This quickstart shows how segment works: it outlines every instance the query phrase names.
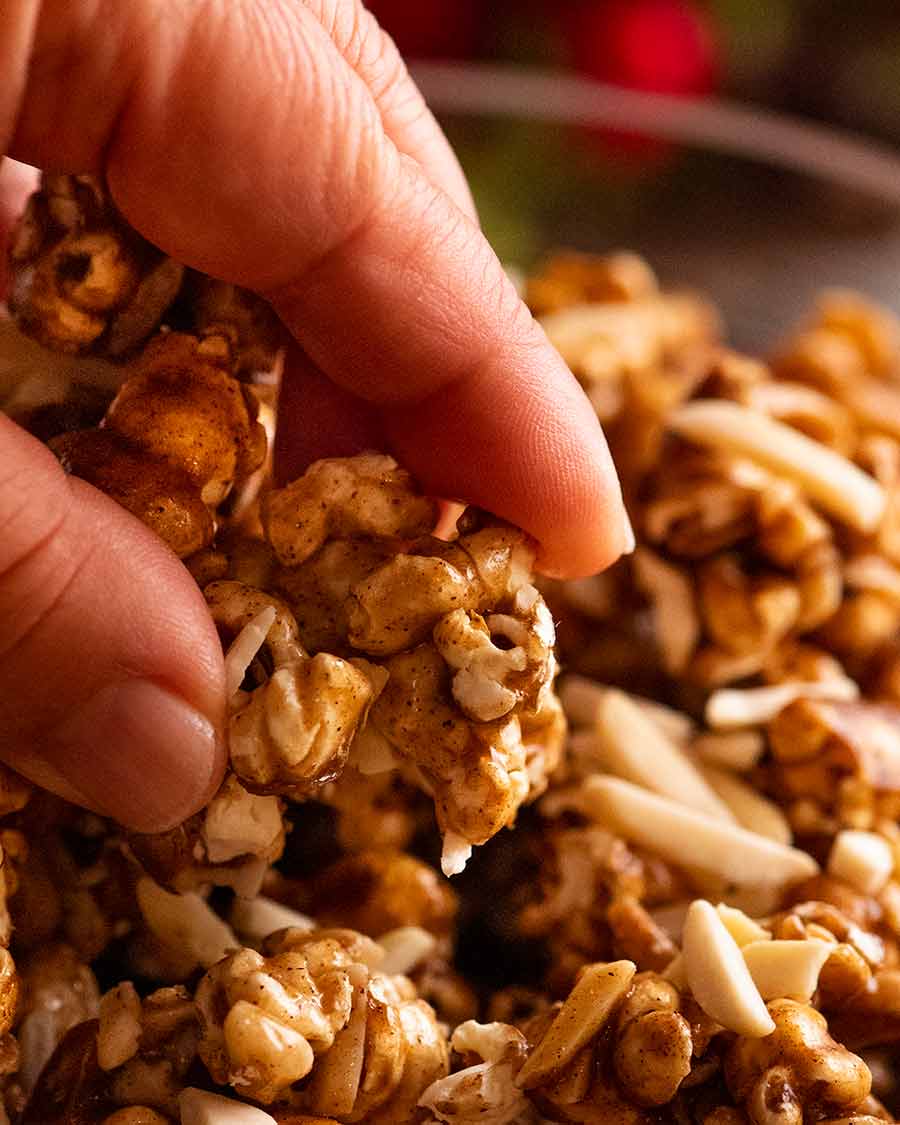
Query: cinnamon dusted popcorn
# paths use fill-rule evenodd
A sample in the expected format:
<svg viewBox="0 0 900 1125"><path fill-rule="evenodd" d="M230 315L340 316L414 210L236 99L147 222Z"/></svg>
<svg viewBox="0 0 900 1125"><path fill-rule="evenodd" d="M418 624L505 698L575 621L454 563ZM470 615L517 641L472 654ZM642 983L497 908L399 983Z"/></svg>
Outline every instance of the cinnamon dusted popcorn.
<svg viewBox="0 0 900 1125"><path fill-rule="evenodd" d="M41 189L31 197L11 244L12 283L10 306L20 326L48 347L63 352L104 354L117 358L141 346L154 331L181 288L184 269L139 236L119 215L101 182L89 175L44 175Z"/></svg>
<svg viewBox="0 0 900 1125"><path fill-rule="evenodd" d="M241 373L270 371L283 341L276 317L263 301L245 290L190 272L141 237L117 210L104 184L92 175L43 174L40 190L32 196L12 238L10 308L19 327L50 349L64 353L98 355L119 361L141 348L163 323L186 323L201 336L217 334L228 336Z"/></svg>
<svg viewBox="0 0 900 1125"><path fill-rule="evenodd" d="M831 1037L825 1018L813 1008L787 999L771 1002L768 1008L776 1030L764 1039L738 1039L724 1057L724 1072L729 1089L739 1105L743 1105L754 1125L768 1125L777 1106L784 1115L793 1114L795 1120L848 1116L865 1109L871 1086L871 1075L864 1062Z"/></svg>
<svg viewBox="0 0 900 1125"><path fill-rule="evenodd" d="M300 643L296 623L285 603L242 583L223 581L210 584L204 592L214 620L221 631L234 636L265 612L271 619L253 656L255 676L263 682L246 692L237 688L233 698L229 729L230 764L242 783L256 793L300 793L311 786L320 785L341 774L353 737L363 721L376 689L364 669L325 652L310 657ZM267 675L263 670L265 660L272 667Z"/></svg>
<svg viewBox="0 0 900 1125"><path fill-rule="evenodd" d="M235 483L247 478L264 460L266 444L264 432L256 420L256 402L250 392L232 377L229 345L223 336L211 336L204 339L174 333L157 336L133 366L98 429L72 432L58 437L51 445L65 468L102 489L149 526L182 558L206 546L214 535L214 510L228 495Z"/></svg>
<svg viewBox="0 0 900 1125"><path fill-rule="evenodd" d="M445 835L445 871L460 869L469 846L482 843L514 820L518 807L541 791L558 758L563 729L551 690L555 670L553 620L531 580L532 548L523 533L487 520L471 523L452 544L427 536L435 521L435 506L417 493L409 476L388 457L368 455L315 463L297 483L266 496L262 513L266 534L282 566L275 582L296 614L301 639L363 656L387 673L361 735L360 751L395 759L435 801L439 827Z"/></svg>
<svg viewBox="0 0 900 1125"><path fill-rule="evenodd" d="M448 1046L429 1006L418 1000L407 978L387 976L377 970L384 952L370 940L350 930L325 930L301 934L290 929L272 937L269 958L245 948L213 968L198 986L196 1002L201 1021L200 1055L215 1081L226 1084L264 1104L286 1102L313 1113L327 1113L340 1120L401 1121L411 1112L424 1088L447 1072Z"/></svg>
<svg viewBox="0 0 900 1125"><path fill-rule="evenodd" d="M803 818L812 804L823 822L825 818L837 828L871 829L880 816L893 821L900 812L900 711L893 703L849 702L803 699L786 706L770 723L768 732L773 761L773 784L800 832L804 828Z"/></svg>

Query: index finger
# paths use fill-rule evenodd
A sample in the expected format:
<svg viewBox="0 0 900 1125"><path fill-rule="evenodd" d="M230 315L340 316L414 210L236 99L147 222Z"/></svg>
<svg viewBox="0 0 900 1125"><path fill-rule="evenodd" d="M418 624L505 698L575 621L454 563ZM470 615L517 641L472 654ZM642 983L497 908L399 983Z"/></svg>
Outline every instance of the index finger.
<svg viewBox="0 0 900 1125"><path fill-rule="evenodd" d="M337 384L375 406L391 446L430 492L482 505L530 532L542 544L544 568L555 573L584 574L600 569L629 547L629 531L614 470L596 417L568 370L525 309L477 226L388 138L374 96L307 8L288 1L183 4L179 1L104 5L104 21L65 0L46 0L38 26L31 82L19 116L16 140L23 158L45 165L62 160L83 168L106 159L106 173L116 201L134 226L175 257L216 276L255 288L269 297L309 358Z"/></svg>

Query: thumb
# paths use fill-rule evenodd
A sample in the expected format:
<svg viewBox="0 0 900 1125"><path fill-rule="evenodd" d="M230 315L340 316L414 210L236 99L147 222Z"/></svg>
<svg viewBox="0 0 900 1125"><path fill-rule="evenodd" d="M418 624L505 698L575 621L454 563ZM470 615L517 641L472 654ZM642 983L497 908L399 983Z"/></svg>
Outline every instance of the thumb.
<svg viewBox="0 0 900 1125"><path fill-rule="evenodd" d="M224 753L219 735L224 717L224 674L220 645L202 597L180 564L150 532L97 490L64 474L50 451L0 415L0 759L38 783L142 832L164 830L183 820L206 801L222 776Z"/></svg>

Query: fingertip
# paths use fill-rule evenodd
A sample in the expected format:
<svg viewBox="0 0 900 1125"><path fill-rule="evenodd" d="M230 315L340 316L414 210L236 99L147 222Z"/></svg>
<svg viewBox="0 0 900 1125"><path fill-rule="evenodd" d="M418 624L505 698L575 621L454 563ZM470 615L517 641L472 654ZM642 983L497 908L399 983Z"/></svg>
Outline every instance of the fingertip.
<svg viewBox="0 0 900 1125"><path fill-rule="evenodd" d="M562 534L551 533L541 538L535 566L537 572L549 578L570 579L589 577L609 568L622 557L634 551L636 542L632 525L620 497L611 493L605 503L599 504L593 516Z"/></svg>
<svg viewBox="0 0 900 1125"><path fill-rule="evenodd" d="M43 751L47 761L69 786L84 797L84 802L130 829L141 832L161 832L180 824L207 803L221 782L225 766L223 743L219 726L184 699L150 680L136 679L105 685L93 696L79 705L49 736Z"/></svg>

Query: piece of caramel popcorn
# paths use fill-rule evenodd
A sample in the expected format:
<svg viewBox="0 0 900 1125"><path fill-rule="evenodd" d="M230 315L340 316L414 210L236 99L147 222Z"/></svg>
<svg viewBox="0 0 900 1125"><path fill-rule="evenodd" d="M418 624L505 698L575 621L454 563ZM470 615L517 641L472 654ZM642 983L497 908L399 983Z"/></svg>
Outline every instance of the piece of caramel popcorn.
<svg viewBox="0 0 900 1125"><path fill-rule="evenodd" d="M256 403L251 393L231 376L229 347L224 337L197 338L174 333L158 336L133 365L98 430L76 431L58 437L51 445L65 468L100 488L153 529L179 556L185 557L208 545L215 532L214 512L236 484L245 479L262 464L266 447L265 433L256 420Z"/></svg>
<svg viewBox="0 0 900 1125"><path fill-rule="evenodd" d="M225 636L234 638L266 610L271 619L249 675L262 681L248 691L238 689L233 697L229 725L229 753L231 765L243 785L256 793L302 794L313 786L326 783L342 773L352 740L364 719L374 694L373 683L362 668L328 652L310 656L301 645L295 620L284 602L240 582L218 581L207 586L204 593L216 625Z"/></svg>
<svg viewBox="0 0 900 1125"><path fill-rule="evenodd" d="M370 455L316 463L297 483L265 497L262 523L282 567L275 582L296 615L301 641L366 656L387 674L357 745L368 755L385 743L383 758L392 753L434 800L441 830L464 847L482 843L513 821L520 805L541 791L558 757L562 733L560 716L551 699L555 670L553 620L531 580L532 549L523 534L495 522L473 527L448 544L427 535L434 525L435 505L417 493L410 478L389 457Z"/></svg>
<svg viewBox="0 0 900 1125"><path fill-rule="evenodd" d="M196 990L201 1023L200 1056L214 1079L264 1104L286 1102L310 1113L326 1113L340 1121L398 1122L411 1112L424 1088L448 1071L448 1046L431 1009L419 999L407 978L386 975L377 969L384 953L372 940L350 930L317 930L307 933L288 930L270 940L268 958L244 948L210 970Z"/></svg>
<svg viewBox="0 0 900 1125"><path fill-rule="evenodd" d="M785 998L767 1005L777 1029L764 1039L739 1038L727 1053L724 1061L725 1075L730 1091L738 1103L744 1106L753 1125L773 1125L779 1112L783 1120L801 1122L829 1116L851 1115L868 1097L871 1086L871 1075L864 1062L830 1036L825 1018L812 1007Z"/></svg>
<svg viewBox="0 0 900 1125"><path fill-rule="evenodd" d="M105 185L93 175L43 174L40 190L32 195L12 237L10 252L11 277L10 308L17 325L49 349L70 354L90 354L120 361L138 351L162 325L185 327L201 336L224 335L229 339L237 371L245 375L272 370L283 341L279 322L266 302L247 291L187 270L139 235L116 208Z"/></svg>
<svg viewBox="0 0 900 1125"><path fill-rule="evenodd" d="M11 241L12 282L9 305L20 327L49 348L68 353L90 353L119 358L140 347L153 334L181 287L184 269L136 233L119 214L99 180L87 175L44 175L41 190L32 195Z"/></svg>

